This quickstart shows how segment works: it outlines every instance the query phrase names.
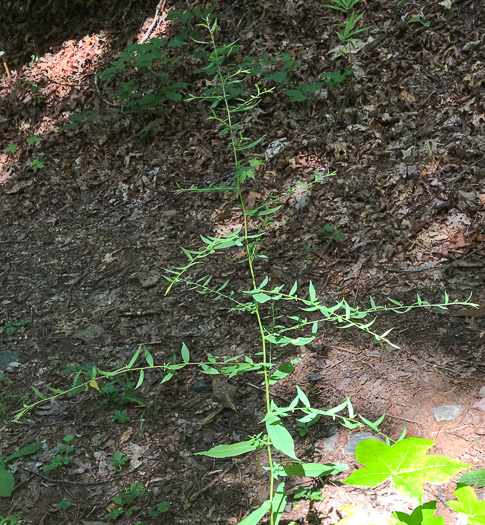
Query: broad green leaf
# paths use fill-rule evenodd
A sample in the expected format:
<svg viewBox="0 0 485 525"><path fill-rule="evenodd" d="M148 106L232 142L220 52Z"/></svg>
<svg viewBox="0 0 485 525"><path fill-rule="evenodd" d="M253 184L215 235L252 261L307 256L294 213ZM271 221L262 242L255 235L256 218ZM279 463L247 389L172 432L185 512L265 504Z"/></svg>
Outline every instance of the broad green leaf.
<svg viewBox="0 0 485 525"><path fill-rule="evenodd" d="M272 444L276 449L294 459L298 460L295 454L293 438L289 432L284 426L280 418L273 414L269 414L266 423L266 428Z"/></svg>
<svg viewBox="0 0 485 525"><path fill-rule="evenodd" d="M278 485L272 501L272 506L271 510L272 518L271 522L275 525L278 525L285 508L287 501L287 495L284 482L283 482Z"/></svg>
<svg viewBox="0 0 485 525"><path fill-rule="evenodd" d="M335 463L322 464L314 463L301 463L303 464L288 465L282 467L286 475L302 476L307 477L311 477L328 476L342 472L348 469L348 465Z"/></svg>
<svg viewBox="0 0 485 525"><path fill-rule="evenodd" d="M10 497L13 491L15 484L14 478L13 474L9 471L4 469L0 469L0 497L6 497L6 498Z"/></svg>
<svg viewBox="0 0 485 525"><path fill-rule="evenodd" d="M465 474L459 479L457 483L466 485L471 486L477 486L477 488L484 487L485 485L485 470L474 470L476 471L469 472Z"/></svg>
<svg viewBox="0 0 485 525"><path fill-rule="evenodd" d="M467 525L485 525L485 501L479 501L476 494L471 487L467 486L458 488L454 491L454 495L458 498L458 501L455 500L447 501L447 504L456 511L467 515L468 517Z"/></svg>
<svg viewBox="0 0 485 525"><path fill-rule="evenodd" d="M259 441L255 439L250 440L241 442L229 445L218 445L214 447L207 451L197 453L194 455L203 455L208 456L214 458L223 458L236 456L244 454L253 451L257 449L261 446Z"/></svg>
<svg viewBox="0 0 485 525"><path fill-rule="evenodd" d="M185 343L183 343L182 346L181 352L183 361L186 363L189 361L190 357L189 351Z"/></svg>
<svg viewBox="0 0 485 525"><path fill-rule="evenodd" d="M398 521L396 525L445 525L444 518L440 516L432 517L436 510L436 501L430 501L414 509L411 515L401 512L393 511L393 515Z"/></svg>
<svg viewBox="0 0 485 525"><path fill-rule="evenodd" d="M470 466L459 461L443 456L426 454L428 450L434 445L434 441L418 438L409 438L396 443L393 447L376 440L365 440L357 445L356 454L356 460L366 466L354 472L343 483L355 485L373 487L381 483L390 477L396 488L421 502L423 494L422 483L442 483L446 482L460 471Z"/></svg>
<svg viewBox="0 0 485 525"><path fill-rule="evenodd" d="M300 90L296 89L292 89L284 91L284 94L290 97L290 102L298 102L306 100L306 98L304 95Z"/></svg>
<svg viewBox="0 0 485 525"><path fill-rule="evenodd" d="M276 383L284 378L294 371L295 368L293 362L284 362L270 375L269 380L269 384L272 385Z"/></svg>
<svg viewBox="0 0 485 525"><path fill-rule="evenodd" d="M271 508L271 501L267 500L260 507L254 511L237 525L256 525L265 515Z"/></svg>
<svg viewBox="0 0 485 525"><path fill-rule="evenodd" d="M5 463L17 458L23 457L24 456L33 454L42 448L44 444L43 442L37 442L26 446L18 450L6 458Z"/></svg>

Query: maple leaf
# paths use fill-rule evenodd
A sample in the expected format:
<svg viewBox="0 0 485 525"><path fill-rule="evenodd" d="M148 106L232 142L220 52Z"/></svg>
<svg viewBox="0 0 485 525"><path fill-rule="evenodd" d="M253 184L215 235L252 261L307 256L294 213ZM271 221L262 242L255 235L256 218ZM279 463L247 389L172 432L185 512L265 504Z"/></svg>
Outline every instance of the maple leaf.
<svg viewBox="0 0 485 525"><path fill-rule="evenodd" d="M458 501L455 500L447 501L447 504L457 512L468 515L467 525L485 525L485 501L479 501L476 494L471 487L467 486L458 488L454 491L454 495L458 498Z"/></svg>
<svg viewBox="0 0 485 525"><path fill-rule="evenodd" d="M366 440L359 443L356 450L356 459L366 466L354 472L343 483L355 485L372 487L384 482L389 476L396 489L416 499L421 503L423 494L422 483L444 483L463 469L469 468L469 465L445 456L426 454L435 443L429 440L418 438L409 438L396 443L393 447L376 440Z"/></svg>

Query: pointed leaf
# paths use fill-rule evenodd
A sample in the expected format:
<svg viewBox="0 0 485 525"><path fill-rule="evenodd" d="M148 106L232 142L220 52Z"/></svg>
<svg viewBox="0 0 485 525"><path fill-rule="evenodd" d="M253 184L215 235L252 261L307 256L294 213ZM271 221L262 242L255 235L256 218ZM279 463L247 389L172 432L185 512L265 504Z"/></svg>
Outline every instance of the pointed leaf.
<svg viewBox="0 0 485 525"><path fill-rule="evenodd" d="M33 454L39 450L44 446L44 442L37 442L26 446L18 450L9 456L5 459L5 463L6 463L14 459Z"/></svg>
<svg viewBox="0 0 485 525"><path fill-rule="evenodd" d="M300 464L283 466L282 468L287 475L310 477L328 476L342 472L348 469L348 465L335 463L322 464L316 463L304 463Z"/></svg>
<svg viewBox="0 0 485 525"><path fill-rule="evenodd" d="M269 414L266 423L266 428L272 444L276 449L294 459L298 460L295 454L293 438L289 432L284 426L280 418L273 414Z"/></svg>
<svg viewBox="0 0 485 525"><path fill-rule="evenodd" d="M259 522L271 508L271 501L267 500L260 507L254 511L248 516L237 525L257 525Z"/></svg>
<svg viewBox="0 0 485 525"><path fill-rule="evenodd" d="M244 454L253 451L257 449L261 446L259 441L255 439L250 440L241 442L229 445L218 445L212 448L207 451L199 452L194 455L201 455L208 456L214 458L221 458L232 457Z"/></svg>
<svg viewBox="0 0 485 525"><path fill-rule="evenodd" d="M135 387L135 390L139 388L143 383L144 377L144 369L140 370L140 373L138 381Z"/></svg>
<svg viewBox="0 0 485 525"><path fill-rule="evenodd" d="M310 280L309 287L309 293L310 299L312 302L315 301L316 297L316 292L313 284Z"/></svg>
<svg viewBox="0 0 485 525"><path fill-rule="evenodd" d="M274 525L278 525L285 508L287 501L287 495L284 482L279 484L273 497L272 504L271 513L272 517L271 521Z"/></svg>
<svg viewBox="0 0 485 525"><path fill-rule="evenodd" d="M150 352L145 348L144 350L145 358L149 366L152 367L154 366L154 361L152 356Z"/></svg>
<svg viewBox="0 0 485 525"><path fill-rule="evenodd" d="M183 361L186 363L189 362L190 356L189 350L188 349L185 343L183 343L182 346L181 352Z"/></svg>
<svg viewBox="0 0 485 525"><path fill-rule="evenodd" d="M14 478L13 474L9 471L4 469L0 469L0 497L4 497L6 498L10 497L13 491L15 484Z"/></svg>
<svg viewBox="0 0 485 525"><path fill-rule="evenodd" d="M137 350L127 366L127 368L132 368L136 361L141 351L141 344L140 346Z"/></svg>

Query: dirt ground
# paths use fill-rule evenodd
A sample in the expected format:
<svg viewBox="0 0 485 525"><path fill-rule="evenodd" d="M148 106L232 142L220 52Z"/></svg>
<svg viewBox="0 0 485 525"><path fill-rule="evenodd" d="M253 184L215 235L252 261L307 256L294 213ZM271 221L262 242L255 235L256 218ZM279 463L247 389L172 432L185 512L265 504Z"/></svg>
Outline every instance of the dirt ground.
<svg viewBox="0 0 485 525"><path fill-rule="evenodd" d="M190 454L259 433L265 405L258 375L243 375L229 379L236 388L235 410L226 408L207 422L220 405L212 399L211 377L190 366L160 387L161 374L149 373L139 391L124 382L103 395L95 389L37 407L17 422L10 421L23 402L37 400L32 386L48 396L48 388L70 388L74 373L64 373L68 365L114 370L126 364L142 343L159 363L169 363L185 342L194 362L207 359L208 352L219 359L258 352L257 324L249 313L227 312L227 305L178 286L166 296L165 270L186 263L180 248L198 249L201 235L216 236L241 226L241 214L231 193L174 193L178 186L218 184L231 169L231 158L203 103L170 101L144 112L120 112L105 124L83 124L64 131L69 116L86 110L105 116L113 103L94 75L109 66L127 44L172 33L165 17L169 10L188 8L182 1L9 2L0 32L0 49L6 52L0 79L0 285L0 367L1 453L5 458L19 448L43 440L43 450L7 464L15 473L16 486L11 498L0 498L0 515L20 515L25 524L109 523L120 490L142 482L146 493L134 500L138 509L121 515L116 523L236 524L267 498L268 481L264 453L221 461ZM396 440L402 431L437 442L433 450L485 470L485 397L479 395L485 384L485 57L483 50L485 15L481 2L361 1L367 31L360 33L364 46L346 57L329 51L339 45L335 32L344 15L315 1L260 2L250 1L197 3L227 17L216 37L222 43L239 39L241 56L288 53L300 62L292 81L310 84L323 72L355 70L340 86L324 88L304 102L292 102L281 92L268 95L250 115L244 132L255 138L265 135L257 150L264 155L277 139L285 146L270 158L244 194L247 204L284 194L285 187L314 180L314 172L336 174L284 203L260 248L269 257L256 263L260 282L267 274L274 285L298 282L304 290L311 279L320 298L329 305L345 297L352 306L385 303L388 296L409 305L419 296L438 303L446 290L452 299L465 300L471 295L479 310L418 309L406 315L381 315L376 322L376 332L395 327L390 336L399 349L376 343L366 334L322 326L317 339L305 347L286 347L277 363L304 356L295 372L273 387L275 399L293 399L298 384L317 408L332 408L349 396L357 412L372 421L387 413L381 430ZM289 481L289 493L301 486L321 488L323 499L289 506L281 523L334 524L342 517L341 506L358 503L366 510L411 509L386 486L371 490L339 485L349 471L322 485L304 477ZM305 460L357 464L344 448L355 432L339 427L332 446L329 441L335 422L323 419L300 438L294 420L287 423ZM228 289L247 290L251 279L238 251L216 253L201 271L212 273L217 284L229 280ZM187 82L183 97L203 87L187 51L173 81ZM456 518L441 501L453 498L452 482L441 489L426 485L425 499L438 499L438 509L450 525ZM73 436L68 464L45 472L67 435ZM453 420L438 422L431 410L446 405L459 407ZM117 450L132 458L118 469L108 461ZM345 235L339 241L321 233L326 224ZM169 509L152 520L148 514L166 500ZM127 422L114 421L114 411L126 410ZM9 144L19 145L16 151L2 153ZM138 134L148 126L153 130L142 139ZM38 143L25 142L31 136L41 137ZM57 507L66 498L70 508Z"/></svg>

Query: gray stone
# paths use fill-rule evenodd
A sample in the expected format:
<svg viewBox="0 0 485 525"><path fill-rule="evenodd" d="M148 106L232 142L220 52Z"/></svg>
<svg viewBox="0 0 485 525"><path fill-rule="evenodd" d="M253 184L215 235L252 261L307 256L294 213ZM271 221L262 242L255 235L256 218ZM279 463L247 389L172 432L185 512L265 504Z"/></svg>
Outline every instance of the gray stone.
<svg viewBox="0 0 485 525"><path fill-rule="evenodd" d="M338 442L339 437L338 434L337 434L325 439L323 442L323 446L325 450L330 451L334 451L336 446Z"/></svg>
<svg viewBox="0 0 485 525"><path fill-rule="evenodd" d="M481 397L485 397L485 386L482 386L479 391L478 395Z"/></svg>
<svg viewBox="0 0 485 525"><path fill-rule="evenodd" d="M5 350L0 352L0 366L5 368L8 367L14 363L18 363L20 360L19 356L14 352L9 350Z"/></svg>
<svg viewBox="0 0 485 525"><path fill-rule="evenodd" d="M383 442L383 441L375 436L369 432L358 432L352 436L348 442L345 447L345 454L355 454L356 449L358 444L362 441L372 439L377 440Z"/></svg>
<svg viewBox="0 0 485 525"><path fill-rule="evenodd" d="M85 342L88 342L100 337L104 334L104 330L101 326L96 324L92 324L86 328L77 332L72 335L73 338L81 340Z"/></svg>
<svg viewBox="0 0 485 525"><path fill-rule="evenodd" d="M451 421L456 420L462 411L463 407L459 405L441 405L443 406L433 407L431 411L433 416L437 422Z"/></svg>

